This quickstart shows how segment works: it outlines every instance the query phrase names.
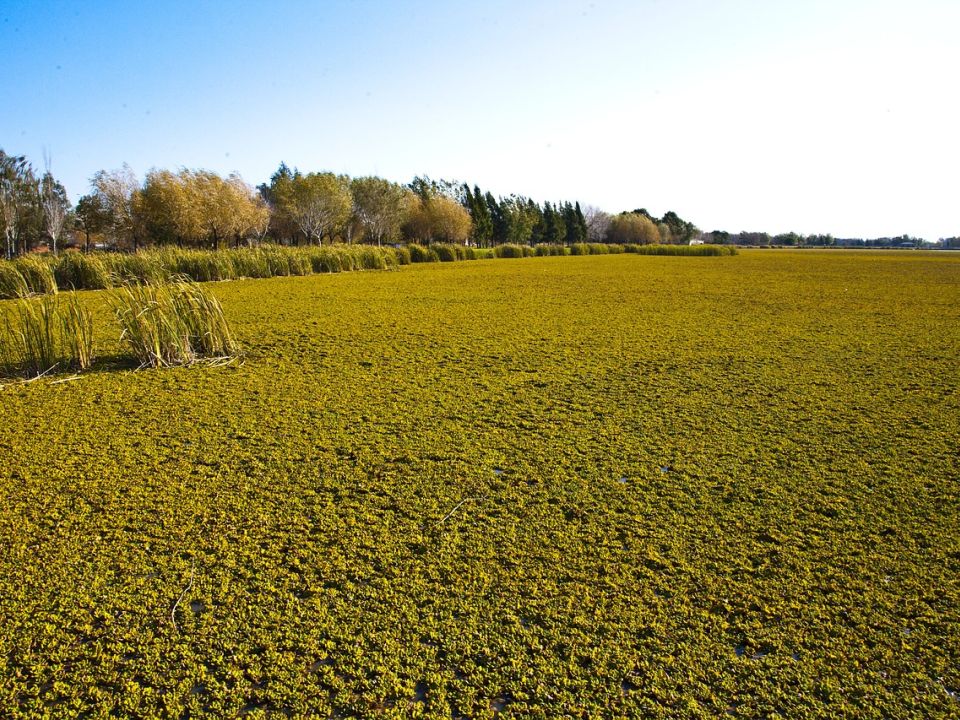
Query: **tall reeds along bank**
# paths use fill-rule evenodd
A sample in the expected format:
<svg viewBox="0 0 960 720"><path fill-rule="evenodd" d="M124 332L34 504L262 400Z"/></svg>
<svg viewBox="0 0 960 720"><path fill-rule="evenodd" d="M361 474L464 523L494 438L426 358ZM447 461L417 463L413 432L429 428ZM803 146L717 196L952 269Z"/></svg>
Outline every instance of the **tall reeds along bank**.
<svg viewBox="0 0 960 720"><path fill-rule="evenodd" d="M12 263L8 262L0 262L0 300L20 298L28 296L30 292L28 285L22 275Z"/></svg>
<svg viewBox="0 0 960 720"><path fill-rule="evenodd" d="M440 259L436 251L428 247L414 243L409 243L406 247L409 252L410 258L412 263L439 262Z"/></svg>
<svg viewBox="0 0 960 720"><path fill-rule="evenodd" d="M0 325L0 372L6 375L33 377L43 375L55 370L86 370L93 363L93 316L73 292L18 300L10 306L2 308L3 316Z"/></svg>
<svg viewBox="0 0 960 720"><path fill-rule="evenodd" d="M182 276L198 282L356 271L393 269L410 263L459 261L492 258L516 258L551 255L590 255L620 253L702 256L738 254L734 247L713 245L625 245L598 243L579 243L568 245L540 244L536 246L505 244L483 249L448 243L435 243L428 246L413 243L395 248L366 245L336 245L292 247L265 244L257 247L214 250L183 249L171 247L145 250L135 253L63 253L58 257L29 255L10 261L0 260L0 300L54 293L59 289L103 289L131 283L152 284L163 282L174 276Z"/></svg>
<svg viewBox="0 0 960 720"><path fill-rule="evenodd" d="M446 243L435 243L430 245L430 249L435 253L440 262L453 262L466 259L466 253L464 247L459 245Z"/></svg>
<svg viewBox="0 0 960 720"><path fill-rule="evenodd" d="M734 246L704 244L700 245L666 245L660 244L638 245L629 244L623 246L623 251L629 253L647 255L686 256L731 256L739 254Z"/></svg>
<svg viewBox="0 0 960 720"><path fill-rule="evenodd" d="M494 256L497 258L521 258L535 255L535 251L533 247L514 244L502 244L494 247Z"/></svg>
<svg viewBox="0 0 960 720"><path fill-rule="evenodd" d="M37 295L56 293L58 289L52 264L48 259L35 255L26 255L13 260L13 265L23 278L28 288L29 293Z"/></svg>
<svg viewBox="0 0 960 720"><path fill-rule="evenodd" d="M111 295L111 303L121 328L121 343L128 348L144 367L161 367L193 364L199 361L228 362L237 356L238 348L232 336L219 301L200 286L186 279L171 282L139 285L130 283L118 289Z"/></svg>
<svg viewBox="0 0 960 720"><path fill-rule="evenodd" d="M546 256L563 256L568 254L566 246L550 243L539 243L534 246L534 254L539 257Z"/></svg>
<svg viewBox="0 0 960 720"><path fill-rule="evenodd" d="M53 271L56 283L59 288L86 289L96 290L110 288L112 284L110 272L100 255L71 252L66 253L53 264Z"/></svg>
<svg viewBox="0 0 960 720"><path fill-rule="evenodd" d="M111 279L111 287L131 282L138 283L161 282L169 277L171 271L162 265L159 255L154 252L146 251L137 253L106 253L99 256L108 272Z"/></svg>

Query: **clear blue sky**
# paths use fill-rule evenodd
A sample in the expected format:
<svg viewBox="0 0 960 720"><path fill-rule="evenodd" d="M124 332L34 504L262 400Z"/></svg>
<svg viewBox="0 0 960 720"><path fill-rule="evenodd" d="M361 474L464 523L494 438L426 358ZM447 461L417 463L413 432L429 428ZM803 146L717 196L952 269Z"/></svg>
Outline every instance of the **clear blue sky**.
<svg viewBox="0 0 960 720"><path fill-rule="evenodd" d="M539 200L577 199L612 212L643 207L658 215L671 209L705 229L787 231L869 237L907 233L933 239L960 233L960 102L956 88L960 71L960 1L808 0L630 0L487 2L62 2L0 0L0 44L4 57L0 147L42 166L44 148L74 201L87 190L92 173L129 163L140 177L151 167L186 167L239 172L253 185L266 180L282 160L301 169L377 175L405 183L417 174L470 181L497 194L521 193Z"/></svg>

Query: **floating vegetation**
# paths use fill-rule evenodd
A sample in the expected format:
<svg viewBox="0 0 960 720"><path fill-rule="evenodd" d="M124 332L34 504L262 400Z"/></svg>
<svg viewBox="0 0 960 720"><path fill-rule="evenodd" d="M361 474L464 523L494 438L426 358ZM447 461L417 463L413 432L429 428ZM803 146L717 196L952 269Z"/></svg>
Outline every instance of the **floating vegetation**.
<svg viewBox="0 0 960 720"><path fill-rule="evenodd" d="M960 680L960 508L957 487L960 434L960 257L948 254L746 251L731 259L612 255L415 265L400 272L296 276L220 284L213 288L246 362L219 369L87 373L80 382L7 383L0 393L0 713L11 718L95 716L148 717L629 717L957 717ZM77 293L93 315L99 356L123 357L106 292Z"/></svg>

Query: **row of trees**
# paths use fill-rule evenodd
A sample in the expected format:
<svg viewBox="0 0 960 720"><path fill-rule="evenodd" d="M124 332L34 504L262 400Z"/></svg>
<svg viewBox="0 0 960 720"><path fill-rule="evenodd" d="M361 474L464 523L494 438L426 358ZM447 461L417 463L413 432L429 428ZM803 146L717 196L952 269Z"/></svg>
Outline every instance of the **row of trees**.
<svg viewBox="0 0 960 720"><path fill-rule="evenodd" d="M8 155L0 148L0 223L4 236L3 250L7 259L44 245L55 252L71 237L82 238L87 249L97 237L116 247L133 248L153 244L219 248L223 243L255 243L267 239L286 244L320 244L326 241L393 243L408 241L470 243L484 248L506 243L516 244L601 242L632 244L701 242L752 246L931 247L921 239L907 236L866 239L783 233L713 231L705 234L670 210L658 219L643 208L615 215L571 201L539 203L521 195L497 196L469 184L419 177L404 186L376 176L353 178L328 172L303 173L282 163L269 181L253 189L237 173L223 177L207 170L150 170L141 182L128 166L94 174L89 191L71 208L65 189L52 175L48 156L41 173L22 156ZM945 238L937 247L960 248L960 238Z"/></svg>
<svg viewBox="0 0 960 720"><path fill-rule="evenodd" d="M70 209L65 189L51 174L49 157L45 159L45 173L38 174L24 156L10 156L0 149L0 213L4 237L4 255L9 259L15 255L30 251L43 237L55 252L66 230Z"/></svg>
<svg viewBox="0 0 960 720"><path fill-rule="evenodd" d="M837 238L830 234L817 234L803 235L792 232L772 235L765 232L747 232L732 233L716 230L701 235L700 239L707 243L743 246L817 247L866 248L938 248L951 249L960 248L960 238L942 238L936 243L927 242L920 238L907 235L866 239L862 238Z"/></svg>
<svg viewBox="0 0 960 720"><path fill-rule="evenodd" d="M835 239L830 235L802 235L792 232L774 235L764 232L755 232L745 231L734 233L718 230L703 234L701 238L705 242L720 244L732 244L740 246L767 246L771 245L786 246L815 246L826 247L835 245Z"/></svg>
<svg viewBox="0 0 960 720"><path fill-rule="evenodd" d="M379 177L352 177L326 172L303 173L282 163L267 183L254 188L235 173L224 177L206 170L150 170L141 182L127 165L117 170L99 170L91 179L90 191L71 208L64 187L51 176L48 160L45 174L38 174L23 156L8 156L0 150L0 203L8 258L45 244L56 252L68 230L89 249L93 240L102 239L112 246L129 248L157 244L217 248L225 244L255 243L267 239L286 244L321 244L327 241L393 243L405 241L465 243L486 247L507 243L520 244L602 242L631 243L686 242L699 231L672 212L659 219L642 210L614 215L569 201L539 203L518 194L500 198L469 184L419 177L404 186Z"/></svg>

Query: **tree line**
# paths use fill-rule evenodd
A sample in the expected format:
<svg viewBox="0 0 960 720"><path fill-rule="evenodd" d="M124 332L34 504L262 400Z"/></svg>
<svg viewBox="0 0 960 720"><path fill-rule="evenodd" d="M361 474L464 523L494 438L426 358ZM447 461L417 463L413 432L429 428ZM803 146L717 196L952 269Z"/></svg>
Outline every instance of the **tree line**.
<svg viewBox="0 0 960 720"><path fill-rule="evenodd" d="M462 244L476 246L597 243L641 244L686 243L700 231L671 211L659 219L642 209L614 215L576 201L541 202L519 195L499 196L467 183L418 177L404 185L375 176L355 177L329 172L303 172L282 163L268 181L254 188L236 173L224 176L212 171L152 169L140 180L127 165L115 170L99 170L91 178L89 191L71 206L64 186L53 177L48 159L42 174L23 156L9 155L0 149L0 211L4 235L4 254L8 258L42 248L59 251L68 239L88 250L95 245L134 250L147 246L208 247L254 245L267 240L284 245L320 245L326 242L393 244L406 242Z"/></svg>
<svg viewBox="0 0 960 720"><path fill-rule="evenodd" d="M908 235L890 236L875 238L849 238L835 237L831 234L815 234L803 235L792 232L771 235L765 232L747 232L732 233L715 230L701 235L700 239L705 243L733 245L744 247L825 247L848 248L927 248L960 249L960 238L953 237L941 238L936 243L928 242L921 238Z"/></svg>

